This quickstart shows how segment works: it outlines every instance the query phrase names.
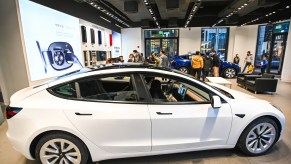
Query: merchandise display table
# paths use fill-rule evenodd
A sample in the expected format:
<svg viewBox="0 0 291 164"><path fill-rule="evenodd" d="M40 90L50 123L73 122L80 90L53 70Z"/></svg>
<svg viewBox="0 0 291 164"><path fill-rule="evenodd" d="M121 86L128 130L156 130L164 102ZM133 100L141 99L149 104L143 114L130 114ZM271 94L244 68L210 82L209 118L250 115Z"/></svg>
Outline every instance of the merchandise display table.
<svg viewBox="0 0 291 164"><path fill-rule="evenodd" d="M206 78L209 82L223 85L229 85L231 89L232 83L225 79L221 77L206 77Z"/></svg>

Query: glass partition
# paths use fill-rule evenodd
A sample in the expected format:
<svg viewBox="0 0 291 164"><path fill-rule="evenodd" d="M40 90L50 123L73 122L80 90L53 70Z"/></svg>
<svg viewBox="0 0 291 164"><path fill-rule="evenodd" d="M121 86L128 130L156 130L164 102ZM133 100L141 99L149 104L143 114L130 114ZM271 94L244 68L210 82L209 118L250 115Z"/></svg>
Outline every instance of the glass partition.
<svg viewBox="0 0 291 164"><path fill-rule="evenodd" d="M202 28L201 33L201 50L200 48L201 53L205 53L209 52L209 53L213 50L215 50L219 56L221 60L225 61L227 58L228 39L229 35L229 28Z"/></svg>

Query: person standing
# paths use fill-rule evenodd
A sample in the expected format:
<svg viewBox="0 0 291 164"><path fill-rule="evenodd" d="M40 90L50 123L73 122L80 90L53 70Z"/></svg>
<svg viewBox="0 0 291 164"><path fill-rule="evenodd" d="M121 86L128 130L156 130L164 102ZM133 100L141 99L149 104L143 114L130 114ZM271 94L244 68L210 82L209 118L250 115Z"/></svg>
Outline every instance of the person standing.
<svg viewBox="0 0 291 164"><path fill-rule="evenodd" d="M195 78L197 73L197 79L200 79L201 73L203 66L204 62L203 64L203 58L201 56L199 51L196 51L195 55L193 56L195 57L192 57L191 65L193 70L193 75Z"/></svg>
<svg viewBox="0 0 291 164"><path fill-rule="evenodd" d="M263 58L261 62L261 74L263 75L265 72L266 68L268 64L268 61L266 56L263 56Z"/></svg>
<svg viewBox="0 0 291 164"><path fill-rule="evenodd" d="M245 59L244 63L245 61L245 66L242 72L244 72L247 67L252 64L253 60L253 57L251 53L249 52L251 51L247 51L247 57L246 55Z"/></svg>
<svg viewBox="0 0 291 164"><path fill-rule="evenodd" d="M128 62L134 62L134 56L135 55L131 54L129 56Z"/></svg>
<svg viewBox="0 0 291 164"><path fill-rule="evenodd" d="M213 76L215 77L219 77L219 70L220 64L220 60L218 56L219 55L217 55L215 50L212 51L213 59L213 66L212 64L213 68Z"/></svg>
<svg viewBox="0 0 291 164"><path fill-rule="evenodd" d="M133 50L134 60L134 62L142 62L142 58L137 50Z"/></svg>
<svg viewBox="0 0 291 164"><path fill-rule="evenodd" d="M168 67L168 58L165 53L165 51L161 50L160 53L160 66L163 67Z"/></svg>
<svg viewBox="0 0 291 164"><path fill-rule="evenodd" d="M239 55L237 53L236 56L234 58L233 63L238 64L239 64L240 60Z"/></svg>
<svg viewBox="0 0 291 164"><path fill-rule="evenodd" d="M204 57L203 58L203 66L204 64L203 71L203 81L205 81L205 77L209 76L209 73L212 67L212 60L209 55L209 53L206 53Z"/></svg>

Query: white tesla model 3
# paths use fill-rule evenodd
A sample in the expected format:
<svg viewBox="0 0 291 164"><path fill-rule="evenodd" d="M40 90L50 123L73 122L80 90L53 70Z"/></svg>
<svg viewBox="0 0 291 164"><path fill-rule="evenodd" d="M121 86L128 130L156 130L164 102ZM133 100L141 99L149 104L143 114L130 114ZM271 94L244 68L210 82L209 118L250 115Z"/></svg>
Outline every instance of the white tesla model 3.
<svg viewBox="0 0 291 164"><path fill-rule="evenodd" d="M189 76L172 70L144 67L124 66L114 66L93 70L80 70L57 78L41 85L23 89L12 95L10 106L6 108L8 127L7 136L15 149L29 159L35 159L40 163L80 163L84 164L88 161L98 161L108 159L141 156L173 153L213 149L232 148L237 147L244 153L248 155L260 155L265 153L273 147L275 143L281 139L285 128L285 118L280 110L268 102L240 92L232 90L220 85L209 84L196 80Z"/></svg>

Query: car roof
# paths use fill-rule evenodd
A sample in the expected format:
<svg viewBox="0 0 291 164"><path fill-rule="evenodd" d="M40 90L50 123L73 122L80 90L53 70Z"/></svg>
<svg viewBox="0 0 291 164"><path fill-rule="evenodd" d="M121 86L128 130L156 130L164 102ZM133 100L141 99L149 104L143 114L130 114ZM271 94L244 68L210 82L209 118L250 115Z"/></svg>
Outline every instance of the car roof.
<svg viewBox="0 0 291 164"><path fill-rule="evenodd" d="M166 67L159 67L147 64L139 63L129 63L131 64L125 63L126 64L120 63L112 63L114 64L109 64L93 68L85 68L68 73L55 78L49 81L44 83L44 84L48 84L48 86L53 86L58 84L85 77L97 75L99 74L122 73L130 71L131 72L145 72L143 71L150 72L159 72L163 71L168 72L175 72L175 73L187 75L183 73L173 69Z"/></svg>

